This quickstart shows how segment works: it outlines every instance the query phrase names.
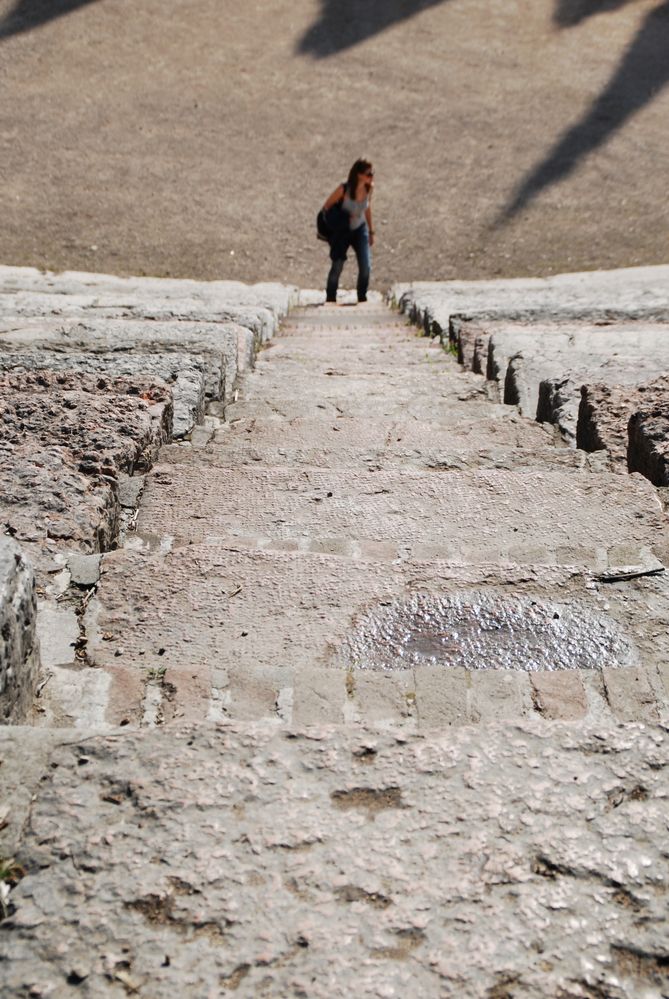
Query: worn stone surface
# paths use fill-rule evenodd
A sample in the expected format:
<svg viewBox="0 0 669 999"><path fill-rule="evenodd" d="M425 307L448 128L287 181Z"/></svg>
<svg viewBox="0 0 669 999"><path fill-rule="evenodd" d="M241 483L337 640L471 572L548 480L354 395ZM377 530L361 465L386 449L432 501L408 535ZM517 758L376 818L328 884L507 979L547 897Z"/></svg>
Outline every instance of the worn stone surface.
<svg viewBox="0 0 669 999"><path fill-rule="evenodd" d="M517 405L525 415L555 423L566 438L574 441L581 385L595 381L613 385L638 385L669 369L669 339L666 325L638 322L595 326L586 323L551 326L540 323L530 326L509 326L503 323L489 324L487 375L503 384L503 398L506 403ZM559 385L559 399L546 395L545 383Z"/></svg>
<svg viewBox="0 0 669 999"><path fill-rule="evenodd" d="M576 442L578 447L586 451L605 450L613 467L626 470L627 460L627 427L636 395L634 389L597 383L582 386L578 417Z"/></svg>
<svg viewBox="0 0 669 999"><path fill-rule="evenodd" d="M582 622L571 629L560 662L545 657L554 638L538 646L542 669L565 666L565 656L576 669L615 661L617 668L639 668L651 678L659 713L667 712L667 696L656 673L669 652L665 625L669 583L664 573L601 588L572 568L528 565L517 566L450 564L435 561L392 563L392 552L375 545L374 560L350 559L347 551L333 545L283 553L249 550L247 539L238 539L238 550L221 544L190 544L167 553L117 552L104 556L101 585L86 610L87 660L112 678L107 722L140 724L146 711L146 684L159 681L160 719L195 717L273 718L294 723L363 721L373 716L374 720L420 728L431 714L429 686L418 693L415 685L428 674L434 684L449 683L467 649L468 673L484 664L485 631L499 625L483 623L483 634L447 640L460 627L446 624L426 632L422 614L403 621L402 640L429 654L409 663L409 674L395 700L386 695L399 684L381 670L369 670L385 649L393 669L392 644L365 643L377 618L392 615L393 606L426 594L448 604L464 592L477 593L490 607L509 607L509 593L536 603L536 614L558 627L560 618ZM536 629L519 628L497 663L513 671L531 668ZM526 694L514 707L515 718L533 713L529 680L520 681ZM496 682L494 669L485 671L478 697L484 702ZM475 722L480 716L468 702L460 721ZM612 547L610 561L629 553ZM589 628L593 639L579 645ZM399 658L396 665L402 672L407 666ZM611 713L604 697L601 710Z"/></svg>
<svg viewBox="0 0 669 999"><path fill-rule="evenodd" d="M60 605L54 601L41 601L38 606L37 632L40 643L41 655L40 659L42 668L47 671L56 666L73 664L75 660L75 650L80 632L77 616L74 610L70 607Z"/></svg>
<svg viewBox="0 0 669 999"><path fill-rule="evenodd" d="M0 480L0 512L6 532L22 543L30 544L31 556L36 565L48 564L53 554L64 547L90 552L106 550L117 534L119 512L115 480L107 475L82 473L73 465L71 452L62 446L38 447L33 444L0 445L0 467L4 470Z"/></svg>
<svg viewBox="0 0 669 999"><path fill-rule="evenodd" d="M82 733L49 740L25 779L35 794L15 856L26 874L12 891L2 933L2 976L7 994L113 996L128 994L172 997L177 986L197 995L410 995L610 996L614 999L660 995L667 989L667 859L665 855L667 738L661 728L492 726L416 737L390 732L318 728L292 734L269 726L229 725L146 732ZM21 732L0 734L4 758L10 763Z"/></svg>
<svg viewBox="0 0 669 999"><path fill-rule="evenodd" d="M277 315L269 309L259 306L249 306L208 302L196 299L148 297L134 290L116 294L104 293L93 295L54 293L50 294L25 292L0 294L0 306L4 315L38 317L82 317L106 319L130 319L168 322L195 321L206 323L232 322L250 329L258 345L272 337L277 332L278 322Z"/></svg>
<svg viewBox="0 0 669 999"><path fill-rule="evenodd" d="M9 538L0 536L0 724L24 722L31 714L39 661L39 653L36 630L37 609L33 571L19 546Z"/></svg>
<svg viewBox="0 0 669 999"><path fill-rule="evenodd" d="M396 284L390 292L401 308L428 331L448 337L450 321L454 317L473 319L510 319L515 321L577 319L606 321L628 318L666 321L669 317L669 268L664 266L564 274L543 278L523 278L507 280L428 282L415 282L409 285Z"/></svg>
<svg viewBox="0 0 669 999"><path fill-rule="evenodd" d="M157 465L148 476L137 526L140 536L168 536L178 544L243 540L246 547L318 551L323 544L351 555L371 555L377 545L385 558L438 558L470 564L499 561L596 566L601 550L625 542L647 545L669 561L669 548L663 536L661 507L651 487L642 480L624 482L607 475L566 475L560 470L536 470L449 472L447 476L417 471L350 471L303 469L297 480L292 469L209 468L205 482L197 465ZM185 520L182 513L187 504L191 515ZM243 515L238 507L241 495L244 499Z"/></svg>
<svg viewBox="0 0 669 999"><path fill-rule="evenodd" d="M65 349L62 345L54 344L52 348L35 349L28 347L21 351L3 350L0 354L0 372L30 372L47 369L52 372L75 371L112 380L125 375L148 384L160 381L169 385L173 399L172 437L184 437L204 415L206 397L205 390L208 378L211 354L194 355L186 353L130 353L126 351L87 353Z"/></svg>
<svg viewBox="0 0 669 999"><path fill-rule="evenodd" d="M388 418L376 421L340 416L330 420L299 417L290 419L287 430L281 422L267 418L239 418L216 431L209 448L196 454L190 449L178 447L163 449L162 460L171 463L192 462L238 468L245 465L290 466L302 465L323 468L365 468L375 470L409 467L438 470L477 468L508 468L542 465L576 469L584 467L585 455L572 449L554 447L552 433L538 424L531 424L510 412L504 419L482 417L472 421L459 420L450 427L442 423Z"/></svg>
<svg viewBox="0 0 669 999"><path fill-rule="evenodd" d="M29 440L42 447L57 446L71 451L73 466L85 474L115 476L122 471L129 473L149 467L161 446L171 436L172 418L171 392L164 383L125 377L109 379L102 376L77 372L54 372L42 369L28 372L6 372L0 375L0 417L3 427L3 446L22 444Z"/></svg>
<svg viewBox="0 0 669 999"><path fill-rule="evenodd" d="M284 724L317 722L399 724L410 731L449 718L449 724L482 723L492 717L561 717L557 705L539 700L525 675L502 680L491 669L463 682L457 658L400 671L359 669L339 653L373 609L427 591L448 602L464 589L505 604L501 592L510 586L543 604L553 596L587 604L582 617L611 614L627 652L612 653L616 667L642 669L661 714L666 696L658 675L663 646L659 621L666 612L664 575L646 577L640 568L653 562L660 574L667 558L661 506L649 484L594 472L581 454L553 445L545 430L490 400L480 377L462 370L374 303L357 309L318 307L291 317L279 342L264 353L241 385L237 403L227 406L228 424L203 430L202 441L164 447L159 467L147 475L135 531L127 534L126 549L104 557L101 580L84 616L86 668L59 675L43 696L44 720L162 725L181 718L272 718ZM564 717L611 715L605 689L594 688L564 704ZM626 594L598 595L599 579L629 581ZM528 645L520 640L510 661L528 665ZM62 692L84 684L76 708L63 701ZM434 641L417 627L412 640L424 647Z"/></svg>
<svg viewBox="0 0 669 999"><path fill-rule="evenodd" d="M3 439L0 449L0 513L7 532L28 546L41 579L54 553L64 548L92 552L109 549L118 530L119 505L116 479L121 472L130 473L149 466L163 441L169 437L172 420L171 397L167 386L129 378L110 379L90 374L42 370L26 372L6 372L0 376Z"/></svg>
<svg viewBox="0 0 669 999"><path fill-rule="evenodd" d="M321 995L548 996L629 999L666 992L666 862L661 845L668 814L662 779L669 714L668 539L661 503L649 481L604 472L596 460L552 443L550 433L495 400L485 383L372 302L357 309L318 307L290 316L281 339L245 373L235 402L213 407L190 441L163 446L157 466L143 476L137 519L126 510L122 547L101 556L99 577L71 613L79 637L52 660L36 713L45 739L0 732L1 772L9 807L0 841L14 863L1 896L8 915L0 928L0 975L10 992L29 995ZM48 540L54 591L70 582L73 563Z"/></svg>
<svg viewBox="0 0 669 999"><path fill-rule="evenodd" d="M76 585L85 588L93 586L98 582L100 570L100 555L70 555L67 561L67 567L71 577L71 581Z"/></svg>
<svg viewBox="0 0 669 999"><path fill-rule="evenodd" d="M34 268L2 266L0 270L0 294L30 293L38 295L53 294L63 296L63 308L68 309L67 300L81 295L87 304L94 308L96 302L121 306L125 303L143 303L147 307L161 307L159 303L164 299L172 302L177 314L184 314L191 305L206 306L213 310L220 309L224 314L226 309L238 305L270 310L281 319L297 301L298 290L294 287L276 282L264 282L249 284L238 281L206 281L145 277L120 277L116 275L71 271L56 273L40 271Z"/></svg>
<svg viewBox="0 0 669 999"><path fill-rule="evenodd" d="M628 423L628 441L627 456L628 468L630 472L638 471L656 485L661 487L669 485L669 376L640 387L635 400L635 406Z"/></svg>
<svg viewBox="0 0 669 999"><path fill-rule="evenodd" d="M666 455L669 442L666 414L669 397L669 377L665 376L633 387L598 383L582 387L577 429L577 445L587 451L605 450L613 467L632 472L640 472L658 486L665 486L669 480L666 471Z"/></svg>
<svg viewBox="0 0 669 999"><path fill-rule="evenodd" d="M203 323L183 322L175 323L108 319L40 319L1 317L0 322L0 346L11 351L29 348L58 349L65 351L102 353L134 351L150 353L185 352L207 355L207 392L212 398L232 397L238 368L239 339L253 341L253 332L234 323Z"/></svg>

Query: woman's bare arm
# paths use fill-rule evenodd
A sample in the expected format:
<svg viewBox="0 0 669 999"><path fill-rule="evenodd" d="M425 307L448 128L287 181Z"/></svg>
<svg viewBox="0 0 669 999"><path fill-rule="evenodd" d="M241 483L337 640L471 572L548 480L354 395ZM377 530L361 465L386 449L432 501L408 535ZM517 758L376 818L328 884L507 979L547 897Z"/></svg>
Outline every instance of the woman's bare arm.
<svg viewBox="0 0 669 999"><path fill-rule="evenodd" d="M339 201L342 197L345 192L345 184L340 184L327 199L323 206L323 210L327 210Z"/></svg>
<svg viewBox="0 0 669 999"><path fill-rule="evenodd" d="M365 212L365 216L368 228L369 234L369 242L370 246L374 244L375 233L373 227L371 207L370 205Z"/></svg>

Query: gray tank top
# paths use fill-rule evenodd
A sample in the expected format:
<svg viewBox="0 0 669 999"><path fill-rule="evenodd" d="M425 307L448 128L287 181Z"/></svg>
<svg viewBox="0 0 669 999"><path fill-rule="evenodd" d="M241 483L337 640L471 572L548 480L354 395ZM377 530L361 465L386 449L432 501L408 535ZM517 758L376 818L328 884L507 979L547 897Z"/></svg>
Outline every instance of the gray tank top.
<svg viewBox="0 0 669 999"><path fill-rule="evenodd" d="M365 197L364 201L359 202L350 197L347 186L345 192L341 207L350 215L350 229L354 230L363 225L365 221L365 212L369 206L369 196Z"/></svg>

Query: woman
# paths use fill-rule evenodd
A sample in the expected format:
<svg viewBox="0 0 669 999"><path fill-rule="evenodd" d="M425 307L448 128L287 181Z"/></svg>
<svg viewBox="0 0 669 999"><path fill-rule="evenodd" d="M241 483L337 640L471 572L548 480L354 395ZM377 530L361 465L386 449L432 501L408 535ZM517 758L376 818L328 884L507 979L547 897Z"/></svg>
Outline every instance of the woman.
<svg viewBox="0 0 669 999"><path fill-rule="evenodd" d="M323 205L323 212L340 203L342 223L336 229L330 241L330 256L332 263L327 279L326 298L327 302L335 302L339 280L347 255L348 248L352 246L356 254L358 265L357 298L359 302L366 302L371 266L370 248L374 242L374 231L372 223L371 202L374 172L370 161L361 157L353 164L346 183L338 186Z"/></svg>

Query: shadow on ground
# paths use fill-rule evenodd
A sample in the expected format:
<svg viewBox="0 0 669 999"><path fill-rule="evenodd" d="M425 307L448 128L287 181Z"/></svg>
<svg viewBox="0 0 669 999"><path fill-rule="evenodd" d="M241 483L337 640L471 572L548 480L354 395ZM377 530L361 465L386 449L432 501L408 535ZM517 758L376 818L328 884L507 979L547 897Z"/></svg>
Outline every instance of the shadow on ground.
<svg viewBox="0 0 669 999"><path fill-rule="evenodd" d="M316 58L326 58L358 44L396 24L445 1L441 0L321 0L321 13L319 19L305 32L297 46L298 53L310 55Z"/></svg>
<svg viewBox="0 0 669 999"><path fill-rule="evenodd" d="M633 0L556 0L556 7L553 18L554 22L561 27L569 27L577 24L591 16L602 13L614 11L628 4Z"/></svg>
<svg viewBox="0 0 669 999"><path fill-rule="evenodd" d="M546 157L519 185L513 198L499 217L498 224L508 221L516 215L543 190L563 179L574 170L582 159L603 144L629 119L660 93L669 81L669 0L665 1L648 14L606 87L595 99L587 113L562 136ZM612 11L626 4L630 0L559 0L553 20L561 27L572 26L595 14Z"/></svg>
<svg viewBox="0 0 669 999"><path fill-rule="evenodd" d="M0 22L0 40L6 38L32 30L45 24L56 18L69 13L96 0L17 0L14 6Z"/></svg>

